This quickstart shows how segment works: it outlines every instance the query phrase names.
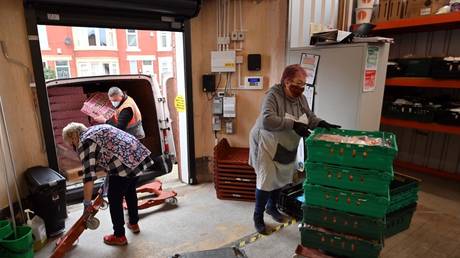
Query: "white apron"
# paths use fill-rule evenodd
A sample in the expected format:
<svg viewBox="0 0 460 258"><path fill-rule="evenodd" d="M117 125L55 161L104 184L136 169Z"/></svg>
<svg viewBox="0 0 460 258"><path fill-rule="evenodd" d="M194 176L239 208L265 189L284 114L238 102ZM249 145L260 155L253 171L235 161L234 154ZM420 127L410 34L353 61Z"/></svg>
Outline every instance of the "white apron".
<svg viewBox="0 0 460 258"><path fill-rule="evenodd" d="M254 166L257 177L257 188L266 191L270 191L278 189L292 183L293 175L297 167L297 150L301 137L296 134L294 130L276 131L268 131L261 128L258 133L257 164ZM308 120L304 114L298 121L308 124ZM285 118L294 120L298 120L290 114L286 114Z"/></svg>

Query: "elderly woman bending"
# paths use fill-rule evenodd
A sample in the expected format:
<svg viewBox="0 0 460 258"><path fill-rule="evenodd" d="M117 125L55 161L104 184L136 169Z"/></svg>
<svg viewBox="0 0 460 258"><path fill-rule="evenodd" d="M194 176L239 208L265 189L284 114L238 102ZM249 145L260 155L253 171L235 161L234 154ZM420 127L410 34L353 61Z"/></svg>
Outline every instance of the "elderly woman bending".
<svg viewBox="0 0 460 258"><path fill-rule="evenodd" d="M151 152L133 136L110 125L98 125L87 128L85 125L78 123L70 123L63 130L63 140L77 152L83 166L84 198L84 202L85 211L90 204L94 186L93 182L97 179L96 172L100 166L108 173L106 179L109 183L108 196L110 212L114 233L103 237L105 243L111 245L127 245L124 226L123 199L125 199L128 207L129 222L126 227L135 233L141 232L138 225L139 218L137 205L136 184L138 178L144 171L151 170L169 170L164 165L163 159L154 159L150 158Z"/></svg>

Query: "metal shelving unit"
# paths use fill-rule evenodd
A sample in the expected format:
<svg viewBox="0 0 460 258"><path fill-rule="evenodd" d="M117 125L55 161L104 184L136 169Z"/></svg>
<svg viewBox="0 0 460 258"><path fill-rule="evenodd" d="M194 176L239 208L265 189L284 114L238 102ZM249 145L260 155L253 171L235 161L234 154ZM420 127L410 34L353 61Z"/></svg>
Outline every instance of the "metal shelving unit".
<svg viewBox="0 0 460 258"><path fill-rule="evenodd" d="M378 23L373 30L374 34L378 34L391 35L403 33L413 33L413 32L442 30L460 27L460 12L454 12L452 13L394 20ZM425 77L394 77L387 78L385 83L387 87L411 87L418 88L449 89L460 89L460 80L450 79L437 79ZM405 128L410 128L424 131L460 135L460 126L453 126L434 123L425 123L414 121L381 117L381 125L387 125ZM460 175L453 173L398 160L393 164L397 167L408 169L421 173L434 175L443 178L460 181Z"/></svg>

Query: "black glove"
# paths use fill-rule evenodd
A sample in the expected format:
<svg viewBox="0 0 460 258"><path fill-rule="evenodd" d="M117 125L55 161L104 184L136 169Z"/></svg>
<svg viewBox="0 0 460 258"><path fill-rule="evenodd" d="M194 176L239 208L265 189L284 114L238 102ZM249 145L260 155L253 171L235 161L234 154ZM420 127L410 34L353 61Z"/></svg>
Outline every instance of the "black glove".
<svg viewBox="0 0 460 258"><path fill-rule="evenodd" d="M303 137L307 137L311 134L310 133L308 126L306 124L294 121L293 128L293 129L299 136Z"/></svg>
<svg viewBox="0 0 460 258"><path fill-rule="evenodd" d="M328 130L337 128L341 128L341 126L339 125L331 124L327 122L324 120L323 120L318 123L317 127L324 128Z"/></svg>

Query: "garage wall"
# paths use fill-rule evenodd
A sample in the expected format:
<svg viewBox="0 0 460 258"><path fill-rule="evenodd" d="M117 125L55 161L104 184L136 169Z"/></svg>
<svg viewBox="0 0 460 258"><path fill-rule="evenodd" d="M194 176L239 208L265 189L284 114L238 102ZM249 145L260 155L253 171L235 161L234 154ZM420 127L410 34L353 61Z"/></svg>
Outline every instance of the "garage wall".
<svg viewBox="0 0 460 258"><path fill-rule="evenodd" d="M13 151L13 155L18 173L23 195L26 193L22 174L29 167L37 165L47 165L46 154L44 151L41 138L41 129L36 120L34 113L35 107L29 85L29 78L24 68L7 62L0 52L0 95L2 98ZM17 59L31 67L30 53L27 40L27 36L24 15L22 4L22 0L2 0L0 6L0 40L5 41L8 49L8 53L11 58ZM3 165L0 164L0 208L4 208L8 205L4 177Z"/></svg>
<svg viewBox="0 0 460 258"><path fill-rule="evenodd" d="M232 145L247 147L249 132L258 115L262 99L268 87L272 85L279 80L285 63L285 48L287 13L287 1L281 0L247 1L243 0L244 27L247 31L244 49L245 62L248 53L260 53L262 57L262 71L258 74L265 76L265 89L261 91L238 91L237 98L237 114L235 135L226 136ZM22 174L28 167L47 164L46 155L43 148L41 138L41 129L34 116L35 106L28 83L28 76L23 68L7 62L4 57L0 54L0 94L3 100L10 134L15 162L24 196L26 191ZM211 156L214 144L214 137L211 127L211 103L207 101L206 96L201 90L201 75L210 72L210 51L215 50L216 21L215 10L217 0L204 2L200 15L192 20L192 63L196 153L196 157ZM9 55L31 67L30 53L28 45L23 8L21 0L2 0L0 11L0 40L6 41ZM4 182L4 171L0 171L0 209L8 206ZM257 74L243 70L243 76ZM237 82L235 77L232 82Z"/></svg>
<svg viewBox="0 0 460 258"><path fill-rule="evenodd" d="M244 90L237 91L237 98L236 102L237 108L236 129L234 135L218 134L218 138L226 137L232 146L241 147L248 147L248 135L259 113L262 100L268 88L279 80L285 64L285 45L287 26L288 0L274 0L252 1L243 0L243 27L247 30L243 54L245 63L244 64L243 76L252 75L263 75L265 82L264 90L258 90L254 91ZM192 63L194 110L195 144L196 157L211 156L215 142L211 126L211 102L207 100L206 95L202 91L202 75L210 72L210 51L216 50L216 0L212 1L204 1L202 9L198 17L193 19L191 23L192 35ZM262 69L261 73L248 72L246 60L247 54L258 53L262 55ZM232 87L236 87L237 79L235 75L232 80Z"/></svg>

